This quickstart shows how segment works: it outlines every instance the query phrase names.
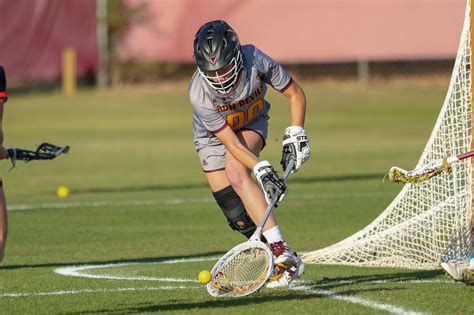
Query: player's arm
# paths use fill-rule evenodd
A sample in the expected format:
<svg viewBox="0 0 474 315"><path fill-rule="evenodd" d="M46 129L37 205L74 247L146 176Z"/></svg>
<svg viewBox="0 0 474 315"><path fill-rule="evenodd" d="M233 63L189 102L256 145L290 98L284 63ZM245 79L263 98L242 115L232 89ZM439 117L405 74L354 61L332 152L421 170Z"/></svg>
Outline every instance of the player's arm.
<svg viewBox="0 0 474 315"><path fill-rule="evenodd" d="M3 132L3 120L4 104L7 102L8 98L6 89L7 85L5 72L3 67L1 65L0 68L0 159L8 159L9 157L8 153L3 143L4 139Z"/></svg>
<svg viewBox="0 0 474 315"><path fill-rule="evenodd" d="M252 170L259 161L257 157L246 147L242 143L233 130L227 125L223 129L218 132L214 134L224 145L229 152L241 163L249 169Z"/></svg>
<svg viewBox="0 0 474 315"><path fill-rule="evenodd" d="M304 127L306 110L306 98L303 90L296 81L292 80L292 82L287 89L284 90L283 93L290 101L291 115L291 126L297 126Z"/></svg>
<svg viewBox="0 0 474 315"><path fill-rule="evenodd" d="M3 142L4 142L3 123L4 104L4 100L0 100L0 159L8 159L9 157L7 150L4 146Z"/></svg>
<svg viewBox="0 0 474 315"><path fill-rule="evenodd" d="M6 201L1 180L0 178L0 262L3 258L7 239L8 230L8 226ZM4 70L2 66L0 66L0 159L4 159L8 158L8 153L3 144L3 125L2 123L3 119L4 105L8 98L6 90L6 78Z"/></svg>
<svg viewBox="0 0 474 315"><path fill-rule="evenodd" d="M261 161L246 147L242 143L233 130L227 125L227 124L214 134L224 145L229 152L241 163L249 169L253 171L263 191L268 204L274 196L278 196L278 202L282 201L286 193L287 189L285 182L281 179L278 176L274 169L268 161Z"/></svg>
<svg viewBox="0 0 474 315"><path fill-rule="evenodd" d="M309 143L309 139L304 129L306 110L306 98L302 89L297 82L292 80L289 86L282 92L290 101L291 121L291 125L285 129L283 140L281 165L285 171L290 160L294 160L295 162L293 172L297 171L301 166L305 162L309 159L311 153Z"/></svg>

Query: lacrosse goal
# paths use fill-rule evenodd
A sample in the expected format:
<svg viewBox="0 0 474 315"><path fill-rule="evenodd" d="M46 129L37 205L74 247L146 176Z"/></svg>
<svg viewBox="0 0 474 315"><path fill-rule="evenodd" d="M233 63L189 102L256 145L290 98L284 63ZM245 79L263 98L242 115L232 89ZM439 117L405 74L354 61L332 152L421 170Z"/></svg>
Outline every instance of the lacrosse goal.
<svg viewBox="0 0 474 315"><path fill-rule="evenodd" d="M438 269L441 261L452 256L466 256L471 254L472 176L471 158L457 163L451 173L438 176L419 184L406 184L398 195L384 211L368 226L351 236L331 246L305 254L302 259L307 263L340 264L362 266L392 267L422 269ZM472 148L471 125L472 121L471 78L471 4L469 0L466 9L464 26L454 68L446 98L432 133L418 162L417 168L434 160L467 152Z"/></svg>

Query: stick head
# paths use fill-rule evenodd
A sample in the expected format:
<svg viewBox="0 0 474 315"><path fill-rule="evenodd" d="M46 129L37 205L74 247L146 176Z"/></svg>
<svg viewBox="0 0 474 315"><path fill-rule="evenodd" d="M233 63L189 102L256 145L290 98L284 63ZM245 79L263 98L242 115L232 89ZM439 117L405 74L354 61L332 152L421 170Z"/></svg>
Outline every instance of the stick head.
<svg viewBox="0 0 474 315"><path fill-rule="evenodd" d="M68 146L61 147L48 143L41 143L37 148L35 152L38 156L44 157L44 159L52 159L61 154L65 154L69 152L70 147Z"/></svg>
<svg viewBox="0 0 474 315"><path fill-rule="evenodd" d="M273 255L267 246L261 241L250 240L235 247L223 256L216 264L211 272L211 280L207 285L207 289L210 294L215 297L236 297L248 295L260 289L266 282L273 272Z"/></svg>
<svg viewBox="0 0 474 315"><path fill-rule="evenodd" d="M450 173L452 169L447 160L448 159L441 159L433 162L425 166L416 169L411 171L407 171L401 168L395 166L391 168L388 174L390 180L394 182L401 183L408 183L413 184L420 183L429 179L443 172Z"/></svg>

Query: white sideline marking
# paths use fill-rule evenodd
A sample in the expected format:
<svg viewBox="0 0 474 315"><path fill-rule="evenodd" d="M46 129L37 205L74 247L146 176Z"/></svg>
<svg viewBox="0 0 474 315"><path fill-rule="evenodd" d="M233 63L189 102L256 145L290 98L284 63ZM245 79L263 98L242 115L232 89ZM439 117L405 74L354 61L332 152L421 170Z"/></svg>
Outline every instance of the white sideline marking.
<svg viewBox="0 0 474 315"><path fill-rule="evenodd" d="M187 203L200 204L215 203L214 199L210 198L191 198L187 199L181 198L173 198L165 200L134 200L112 201L108 200L102 201L85 201L54 203L24 204L8 205L8 211L28 210L45 209L64 209L82 207L108 207L112 206L116 207L135 206L169 205L178 205ZM325 193L320 195L310 194L306 194L296 197L289 196L285 198L294 201L303 200L326 199L341 198L364 198L376 196L392 196L392 193L360 193L338 194L329 194Z"/></svg>
<svg viewBox="0 0 474 315"><path fill-rule="evenodd" d="M83 207L108 207L113 206L117 207L132 206L162 205L172 205L188 203L208 203L212 201L210 198L188 199L173 198L164 201L156 200L134 200L126 201L128 200L120 201L82 201L67 203L48 203L32 204L28 204L8 205L8 211L28 210L43 209L61 209Z"/></svg>
<svg viewBox="0 0 474 315"><path fill-rule="evenodd" d="M159 287L144 287L107 289L89 289L71 290L57 291L43 292L21 293L4 293L0 294L0 297L17 297L40 296L66 295L85 293L90 293L113 292L136 291L147 291L164 290L187 289L196 289L200 287L178 286L161 286Z"/></svg>
<svg viewBox="0 0 474 315"><path fill-rule="evenodd" d="M352 303L362 305L369 308L386 311L395 314L426 314L417 312L393 305L389 304L380 303L373 301L369 299L355 297L353 296L345 295L342 293L336 293L327 290L313 289L309 287L303 286L293 286L290 290L301 291L314 294L321 296L338 300L341 300Z"/></svg>

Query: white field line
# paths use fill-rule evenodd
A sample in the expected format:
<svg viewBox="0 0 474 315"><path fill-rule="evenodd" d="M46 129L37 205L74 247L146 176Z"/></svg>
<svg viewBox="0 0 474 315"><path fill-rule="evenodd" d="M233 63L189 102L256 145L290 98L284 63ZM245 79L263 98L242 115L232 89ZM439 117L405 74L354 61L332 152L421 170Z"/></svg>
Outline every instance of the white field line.
<svg viewBox="0 0 474 315"><path fill-rule="evenodd" d="M8 205L8 211L28 210L47 209L63 209L83 207L111 207L142 206L165 205L178 205L187 203L196 204L202 204L213 203L215 202L213 198L170 198L172 199L160 200L134 200L112 201L108 200L100 201L86 201L51 203L27 204ZM296 197L287 196L287 199L295 201L302 200L328 199L343 198L364 198L378 196L392 196L392 193L359 193L337 194L306 194Z"/></svg>
<svg viewBox="0 0 474 315"><path fill-rule="evenodd" d="M20 293L0 293L0 297L13 297L13 298L17 297L40 296L68 295L76 294L87 293L115 292L138 291L150 291L165 290L188 289L196 289L200 287L178 286L160 286L158 287L134 287L126 288L104 289L84 289L72 290L56 291L42 292Z"/></svg>
<svg viewBox="0 0 474 315"><path fill-rule="evenodd" d="M389 304L381 303L376 302L369 299L361 298L353 296L345 295L341 293L336 293L327 290L313 289L309 287L303 286L292 286L291 290L307 292L313 294L327 298L331 298L333 299L340 300L360 305L377 310L386 311L393 314L425 314L417 312L401 307Z"/></svg>
<svg viewBox="0 0 474 315"><path fill-rule="evenodd" d="M61 209L83 207L108 207L115 206L113 207L136 206L161 205L174 205L188 203L209 203L213 200L210 198L189 199L173 198L162 201L160 200L134 200L112 201L85 201L57 203L24 204L10 205L8 207L8 211L28 210L45 209Z"/></svg>
<svg viewBox="0 0 474 315"><path fill-rule="evenodd" d="M147 277L125 276L119 276L104 274L90 274L86 272L88 270L148 264L171 264L197 262L215 260L220 257L202 257L175 259L165 260L160 262L132 263L123 263L96 265L88 265L59 268L55 269L55 273L67 276L103 279L155 281L168 283L171 282L187 282L196 283L196 280L183 278L167 278ZM320 289L314 289L307 285L312 283L312 281L295 281L295 285L290 288L291 290L300 291L319 296L343 301L364 306L372 309L384 311L394 314L423 314L398 306L384 303L380 303L369 299L357 297ZM132 291L141 290L155 290L180 289L201 288L198 286L164 286L162 287L153 287L135 288L92 290L79 290L48 292L29 294L31 293L4 293L1 297L17 297L35 295L49 295L72 294L100 292ZM377 279L366 282L372 284L399 283L416 283L420 284L431 283L447 283L452 284L452 281L438 280L407 280L385 279ZM342 280L331 282L331 285L350 285L358 281Z"/></svg>
<svg viewBox="0 0 474 315"><path fill-rule="evenodd" d="M57 268L53 271L56 273L65 276L80 277L98 279L123 280L136 281L147 281L170 282L189 282L196 283L200 282L197 280L181 278L171 278L138 276L124 276L105 274L92 274L85 272L86 270L108 268L152 264L168 264L185 263L207 261L220 259L218 257L198 257L192 258L173 259L156 262L150 262L142 263L138 262L132 263L120 263L96 265L73 266Z"/></svg>
<svg viewBox="0 0 474 315"><path fill-rule="evenodd" d="M455 284L454 280L432 279L424 279L416 280L418 279L408 280L386 279L380 279L378 280L363 281L351 280L343 280L333 281L329 280L324 283L320 283L321 286L328 285L347 285L363 283L372 284ZM295 282L302 285L315 285L314 281L302 280L296 280Z"/></svg>

